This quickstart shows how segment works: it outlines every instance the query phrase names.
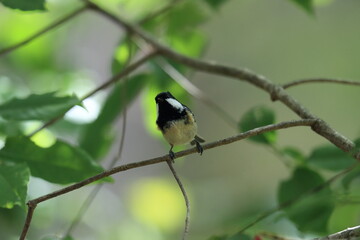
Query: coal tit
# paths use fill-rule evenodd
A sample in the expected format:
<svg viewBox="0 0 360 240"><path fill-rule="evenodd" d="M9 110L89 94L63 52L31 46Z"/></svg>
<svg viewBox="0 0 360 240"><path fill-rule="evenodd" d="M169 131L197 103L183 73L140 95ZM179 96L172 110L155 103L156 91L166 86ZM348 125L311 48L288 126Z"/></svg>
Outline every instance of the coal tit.
<svg viewBox="0 0 360 240"><path fill-rule="evenodd" d="M157 118L156 123L159 129L162 133L164 137L171 147L169 153L170 158L173 160L175 156L172 150L175 145L179 145L188 143L195 144L198 152L201 155L203 151L203 147L199 144L206 141L197 135L197 124L193 114L189 108L181 103L169 92L163 92L158 94L155 98L156 103L157 107Z"/></svg>

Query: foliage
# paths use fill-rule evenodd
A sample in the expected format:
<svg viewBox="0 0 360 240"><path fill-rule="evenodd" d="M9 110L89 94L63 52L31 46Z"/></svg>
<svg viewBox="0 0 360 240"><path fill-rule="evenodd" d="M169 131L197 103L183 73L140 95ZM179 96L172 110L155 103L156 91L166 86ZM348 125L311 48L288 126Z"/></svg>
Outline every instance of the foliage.
<svg viewBox="0 0 360 240"><path fill-rule="evenodd" d="M0 2L5 5L5 6L10 8L17 9L25 11L38 10L45 10L45 0L30 0L32 1L24 0L1 0Z"/></svg>
<svg viewBox="0 0 360 240"><path fill-rule="evenodd" d="M294 222L300 231L324 234L327 232L327 225L331 214L334 208L333 200L331 196L331 192L329 188L325 187L318 192L318 193L311 196L298 203L294 204L290 208L285 208L285 212L288 218ZM295 199L313 189L325 183L324 179L316 172L304 167L300 167L295 169L291 178L281 183L278 192L278 197L279 205Z"/></svg>
<svg viewBox="0 0 360 240"><path fill-rule="evenodd" d="M24 121L25 120L49 120L62 114L67 111L75 105L80 104L80 100L76 96L56 97L54 91L49 93L41 94L33 94L25 98L21 99L15 98L11 100L0 105L0 116L5 119L8 120Z"/></svg>
<svg viewBox="0 0 360 240"><path fill-rule="evenodd" d="M114 126L115 122L138 97L142 94L145 124L149 132L160 134L154 126L156 115L154 108L154 95L159 92L169 90L180 100L187 105L191 105L190 96L179 83L170 78L164 70L161 61L174 67L179 73L190 76L190 70L179 64L166 59L153 59L145 66L113 85L102 102L100 112L94 121L79 126L81 129L79 135L72 133L70 137L73 141L62 140L57 136L54 144L46 148L39 146L28 136L24 136L28 125L34 122L44 124L57 118L61 118L72 108L77 105L82 106L82 99L75 94L61 94L74 86L65 81L57 84L54 91L53 86L44 88L40 95L35 89L42 83L38 78L45 69L52 68L45 79L58 77L62 72L62 67L51 66L55 61L49 60L50 55L46 53L39 58L39 64L28 64L33 71L29 75L25 70L23 74L30 78L29 84L20 86L26 89L26 97L16 97L25 95L21 91L0 95L0 135L5 144L0 150L0 208L11 211L26 210L26 202L29 198L28 187L31 178L39 178L49 183L64 185L79 182L105 170L100 164L111 151L112 146L116 145L116 137L120 133ZM281 206L294 202L284 208L282 217L294 224L300 232L322 235L329 233L329 228L333 229L340 224L335 216L353 216L346 224L354 223L360 209L346 204L340 207L336 193L350 191L354 181L360 176L359 166L343 178L341 186L330 187L325 180L328 174L338 174L357 163L352 156L343 152L331 144L314 147L309 155L305 154L296 146L278 147L280 138L275 130L248 138L253 143L269 147L285 158L290 159L291 175L280 183L277 192L277 205ZM173 7L166 12L147 21L138 21L141 26L176 51L187 56L200 57L204 52L208 43L207 37L200 28L229 1L223 0L203 0L201 1L185 1ZM112 74L120 73L135 57L142 54L142 47L134 36L129 35L120 39L110 60ZM177 198L169 186L163 187L145 185L138 188L144 190L133 198L134 211L148 222L152 221L143 213L149 211L148 200L153 203L150 208L157 204L166 209L164 204L159 203L167 194ZM276 123L276 114L274 110L262 105L246 110L238 124L238 131L243 132L267 125ZM5 7L26 11L45 11L47 3L43 0L0 0ZM233 234L228 233L210 237L211 240L245 240L252 239L249 232ZM314 13L313 0L289 0L310 14ZM158 211L158 221L165 225L170 223L166 217L169 211ZM55 48L50 40L43 48L53 52ZM152 13L152 9L142 9L141 17ZM10 58L7 63L9 68L16 67L16 62ZM51 235L41 239L60 239ZM181 213L170 206L171 212ZM77 71L70 68L64 70L70 72ZM12 87L16 90L16 83L11 83ZM126 1L118 0L122 4L126 5ZM176 229L177 225L171 225L171 229ZM110 182L109 178L100 182ZM69 124L71 132L74 125ZM148 197L153 192L159 193ZM76 81L70 77L69 82ZM351 197L346 195L343 200Z"/></svg>
<svg viewBox="0 0 360 240"><path fill-rule="evenodd" d="M32 176L38 177L54 183L62 184L66 184L80 181L99 173L103 170L100 166L96 164L86 152L65 142L58 140L50 148L42 148L38 146L26 137L11 137L6 139L5 146L0 151L0 157L3 162L10 162L16 164L26 164L30 169Z"/></svg>
<svg viewBox="0 0 360 240"><path fill-rule="evenodd" d="M239 130L244 132L255 128L275 123L275 116L274 112L270 109L264 106L259 106L251 109L243 115L241 120L239 123ZM276 133L275 131L271 131L263 134L251 137L249 139L253 141L265 144L272 144L276 142Z"/></svg>

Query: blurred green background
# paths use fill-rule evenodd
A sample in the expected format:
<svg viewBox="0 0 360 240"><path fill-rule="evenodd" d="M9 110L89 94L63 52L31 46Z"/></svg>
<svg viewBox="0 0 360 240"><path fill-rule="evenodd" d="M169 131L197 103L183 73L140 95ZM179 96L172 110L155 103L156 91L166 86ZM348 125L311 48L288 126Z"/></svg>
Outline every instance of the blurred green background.
<svg viewBox="0 0 360 240"><path fill-rule="evenodd" d="M200 28L208 39L203 58L239 68L247 68L279 84L300 79L323 77L360 80L360 29L359 0L316 1L315 14L311 15L288 0L229 0L220 7ZM194 240L206 239L214 235L234 233L261 213L277 205L276 196L279 182L288 178L291 172L271 149L253 142L243 141L207 151L202 156L192 155L185 160L177 160L175 166L191 198L191 223L189 239ZM0 58L0 102L34 93L43 93L54 91L82 96L110 77L113 53L123 33L111 22L92 12L87 12L20 49ZM105 185L73 234L74 239L129 239L134 240L147 239L158 240L179 238L183 227L185 208L181 193L166 164L158 164L120 173L114 176L115 183ZM360 111L357 104L360 99L359 89L355 87L330 84L309 84L292 88L287 91L313 113L326 121L339 132L352 139L360 136ZM244 82L203 73L194 72L190 80L238 122L246 111L255 106L266 105L276 111L276 122L299 118L279 102L271 102L270 97L260 90ZM124 151L121 164L133 162L159 156L168 152L168 146L159 136L155 137L148 128L156 129L155 122L149 122L147 114L156 111L155 104L145 89L129 107ZM80 5L78 1L71 0L53 1L47 1L48 12L21 12L0 6L0 47L3 48L19 41ZM40 204L37 208L28 239L39 239L50 234L63 235L93 185ZM34 141L43 146L49 146L56 136L77 145L82 125L95 119L109 90L105 90L85 101L86 111L80 108L67 115L64 120L35 136ZM197 119L200 134L209 142L237 134L238 130L231 127L204 104L190 97L189 103ZM313 133L310 129L301 127L279 131L278 147L296 146L308 155L315 146L326 144L326 140ZM279 212L250 229L250 233L261 231L276 232L281 235L304 236ZM22 227L22 210L17 211L1 210L0 235L5 239L16 239ZM141 9L151 10L164 1L148 1L141 7L129 1L114 0L106 2L131 19L137 19L142 13ZM61 187L36 178L31 178L28 193L30 199L46 194ZM119 118L116 123L115 142L102 163L105 167L116 153L123 119ZM329 224L330 233L350 227L351 221L341 221L334 215ZM17 132L17 123L1 123L1 146L6 136ZM27 134L39 126L39 122L28 122L19 128ZM351 208L348 212L357 212L356 216L345 215L355 223L359 221L359 213ZM335 212L347 212L340 205ZM360 189L353 185L353 194L358 193Z"/></svg>

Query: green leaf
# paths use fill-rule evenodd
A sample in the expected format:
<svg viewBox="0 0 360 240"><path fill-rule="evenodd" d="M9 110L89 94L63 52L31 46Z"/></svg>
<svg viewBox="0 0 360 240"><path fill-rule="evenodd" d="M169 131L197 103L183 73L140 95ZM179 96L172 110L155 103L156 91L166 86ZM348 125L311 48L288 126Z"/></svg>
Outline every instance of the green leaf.
<svg viewBox="0 0 360 240"><path fill-rule="evenodd" d="M33 94L25 98L21 99L16 98L9 101L0 105L0 116L8 120L48 120L57 116L65 112L75 105L80 104L80 100L76 96L56 97L54 92L39 95Z"/></svg>
<svg viewBox="0 0 360 240"><path fill-rule="evenodd" d="M41 10L45 10L45 0L0 0L1 3L5 6L9 8L22 10L23 11Z"/></svg>
<svg viewBox="0 0 360 240"><path fill-rule="evenodd" d="M19 164L6 165L0 162L0 207L11 209L16 205L23 207L25 207L25 203L27 192L27 187L30 175L30 171L26 164L19 163Z"/></svg>
<svg viewBox="0 0 360 240"><path fill-rule="evenodd" d="M86 126L81 134L80 141L80 146L90 154L93 158L97 160L107 152L114 136L118 133L111 131L112 127L112 124L123 111L125 106L129 105L136 97L151 78L151 76L147 74L141 74L128 78L125 85L124 81L116 85L105 101L105 102L97 119L93 122L87 125Z"/></svg>
<svg viewBox="0 0 360 240"><path fill-rule="evenodd" d="M331 195L331 191L328 187L324 187L322 190L307 196L293 204L289 207L284 209L285 215L297 226L300 231L324 234L326 233L329 218L334 208L333 200ZM288 180L281 182L278 192L278 198L279 204L298 198L310 190L315 188L324 183L323 178L316 172L304 167L299 167L294 171L292 176Z"/></svg>
<svg viewBox="0 0 360 240"><path fill-rule="evenodd" d="M57 140L55 144L48 148L42 148L34 144L32 141L25 137L12 137L6 139L5 147L0 150L0 159L16 163L25 163L29 166L32 176L38 177L53 183L62 184L66 184L80 181L97 174L103 171L103 168L94 162L90 156L80 148L72 146L64 141Z"/></svg>
<svg viewBox="0 0 360 240"><path fill-rule="evenodd" d="M216 10L220 8L227 0L204 0L209 6Z"/></svg>
<svg viewBox="0 0 360 240"><path fill-rule="evenodd" d="M314 13L313 0L289 0L295 3L308 13L311 14L313 14Z"/></svg>
<svg viewBox="0 0 360 240"><path fill-rule="evenodd" d="M22 130L21 123L17 121L11 121L1 120L0 118L0 135L7 136L17 136L22 134Z"/></svg>
<svg viewBox="0 0 360 240"><path fill-rule="evenodd" d="M336 147L332 145L325 145L316 148L313 150L308 159L308 163L318 168L335 171L339 171L345 169L349 167L357 161L352 157L346 153L345 153Z"/></svg>
<svg viewBox="0 0 360 240"><path fill-rule="evenodd" d="M267 125L272 124L275 122L275 114L272 109L269 108L265 106L258 106L251 109L244 114L238 126L239 127L239 131L243 131L243 132L251 130L255 128ZM275 131L271 131L263 134L252 137L249 138L249 140L265 144L274 144L276 141L276 137L277 135Z"/></svg>
<svg viewBox="0 0 360 240"><path fill-rule="evenodd" d="M117 47L114 52L114 55L112 63L112 73L115 74L120 72L125 66L129 61L130 58L136 54L137 48L136 44L127 37L124 39L120 39L120 43Z"/></svg>
<svg viewBox="0 0 360 240"><path fill-rule="evenodd" d="M18 236L19 232L21 232L26 217L26 213L25 209L17 205L12 208L13 209L1 208L0 206L0 219L1 225L0 238L3 240L13 239L17 239L16 236Z"/></svg>
<svg viewBox="0 0 360 240"><path fill-rule="evenodd" d="M203 6L197 1L187 1L168 12L163 15L162 20L167 26L166 30L168 34L183 32L185 30L190 30L192 31L201 24L206 22L208 18L209 14L205 13Z"/></svg>
<svg viewBox="0 0 360 240"><path fill-rule="evenodd" d="M201 32L192 30L192 31L179 32L175 32L167 36L167 41L170 46L176 51L188 56L192 57L196 57L200 56L203 52L204 47L206 44L206 39L204 36Z"/></svg>

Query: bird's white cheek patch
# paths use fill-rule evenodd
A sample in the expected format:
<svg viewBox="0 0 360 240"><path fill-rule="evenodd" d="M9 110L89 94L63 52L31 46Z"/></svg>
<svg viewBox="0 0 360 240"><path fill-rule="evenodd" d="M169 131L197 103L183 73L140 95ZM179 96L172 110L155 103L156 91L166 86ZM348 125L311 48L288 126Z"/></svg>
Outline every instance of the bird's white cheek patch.
<svg viewBox="0 0 360 240"><path fill-rule="evenodd" d="M179 110L180 111L182 111L184 108L181 103L176 100L171 98L167 98L166 101L175 108Z"/></svg>

